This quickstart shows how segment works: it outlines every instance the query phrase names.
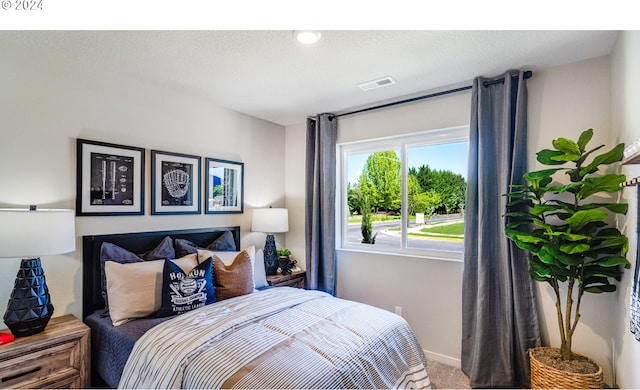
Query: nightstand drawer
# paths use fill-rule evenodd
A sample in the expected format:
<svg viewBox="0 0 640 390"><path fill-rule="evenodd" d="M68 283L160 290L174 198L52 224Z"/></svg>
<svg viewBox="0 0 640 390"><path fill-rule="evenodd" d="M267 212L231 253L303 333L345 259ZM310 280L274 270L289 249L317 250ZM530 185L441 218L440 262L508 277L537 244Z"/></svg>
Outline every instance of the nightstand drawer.
<svg viewBox="0 0 640 390"><path fill-rule="evenodd" d="M267 281L270 286L277 287L287 286L288 287L302 288L302 289L306 288L306 271L302 270L291 272L293 273L289 275L267 275Z"/></svg>
<svg viewBox="0 0 640 390"><path fill-rule="evenodd" d="M0 388L86 388L90 383L90 330L86 325L71 315L52 318L47 327L43 332L30 336L17 338L12 342L0 346Z"/></svg>
<svg viewBox="0 0 640 390"><path fill-rule="evenodd" d="M77 342L68 342L41 350L37 350L27 355L19 356L9 360L0 362L0 371L2 375L0 378L0 388L7 388L16 387L23 388L38 388L49 387L67 384L80 376L79 367L75 367L73 363L77 361L76 355L79 346Z"/></svg>

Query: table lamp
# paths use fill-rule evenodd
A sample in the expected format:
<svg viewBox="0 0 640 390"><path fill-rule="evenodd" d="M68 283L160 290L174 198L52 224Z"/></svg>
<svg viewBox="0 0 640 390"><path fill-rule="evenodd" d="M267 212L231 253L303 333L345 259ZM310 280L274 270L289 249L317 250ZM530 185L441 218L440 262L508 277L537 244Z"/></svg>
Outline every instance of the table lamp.
<svg viewBox="0 0 640 390"><path fill-rule="evenodd" d="M275 240L273 233L280 233L288 231L288 210L284 208L262 208L253 210L252 226L251 231L267 233L265 245L263 250L264 254L265 271L267 275L273 275L277 274L279 263Z"/></svg>
<svg viewBox="0 0 640 390"><path fill-rule="evenodd" d="M33 335L43 331L52 315L54 308L50 301L50 296L39 256L67 253L75 250L75 215L73 210L49 209L38 210L34 205L27 209L0 209L0 258L22 258L20 266L4 317L4 321L15 337L23 337Z"/></svg>

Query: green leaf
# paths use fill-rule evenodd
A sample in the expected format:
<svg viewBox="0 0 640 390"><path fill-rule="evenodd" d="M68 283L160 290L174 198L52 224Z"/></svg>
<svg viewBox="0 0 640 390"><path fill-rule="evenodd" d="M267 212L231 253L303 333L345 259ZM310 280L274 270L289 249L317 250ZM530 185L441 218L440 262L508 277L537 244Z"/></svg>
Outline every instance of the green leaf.
<svg viewBox="0 0 640 390"><path fill-rule="evenodd" d="M579 265L582 263L580 258L576 256L572 256L561 252L551 245L547 244L541 247L538 253L538 256L543 263L553 266L550 271L553 276L557 276L561 273L567 272L564 266L574 266Z"/></svg>
<svg viewBox="0 0 640 390"><path fill-rule="evenodd" d="M628 244L628 240L626 236L607 236L601 241L596 245L592 246L591 250L597 250L605 248L619 247L624 248Z"/></svg>
<svg viewBox="0 0 640 390"><path fill-rule="evenodd" d="M528 172L523 175L523 178L529 182L534 189L539 188L541 181L549 178L558 171L563 168L558 168L556 169L550 169L542 170L538 171Z"/></svg>
<svg viewBox="0 0 640 390"><path fill-rule="evenodd" d="M624 147L624 143L622 143L617 145L612 149L610 151L595 157L592 162L580 170L580 175L583 176L591 172L600 165L604 164L606 165L614 163L622 160L623 156Z"/></svg>
<svg viewBox="0 0 640 390"><path fill-rule="evenodd" d="M571 254L582 253L587 251L591 248L589 244L578 242L570 242L572 243L565 244L560 247L561 251L567 254Z"/></svg>
<svg viewBox="0 0 640 390"><path fill-rule="evenodd" d="M582 264L582 259L578 256L571 256L571 254L565 253L552 245L546 245L542 247L540 251L545 253L545 255L549 255L558 261L557 265L560 266L559 262L564 265L571 266L576 266Z"/></svg>
<svg viewBox="0 0 640 390"><path fill-rule="evenodd" d="M620 265L625 265L625 267L628 263L630 265L629 261L624 257L620 256L615 256L611 257L606 257L596 260L589 264L591 264L598 265L604 267L614 267Z"/></svg>
<svg viewBox="0 0 640 390"><path fill-rule="evenodd" d="M568 269L566 268L554 267L551 271L552 276L559 280L563 282L571 278L576 278L576 275Z"/></svg>
<svg viewBox="0 0 640 390"><path fill-rule="evenodd" d="M606 146L604 145L599 145L599 146L592 149L585 153L583 153L581 160L580 159L577 163L577 165L581 166L591 154L594 153L604 147Z"/></svg>
<svg viewBox="0 0 640 390"><path fill-rule="evenodd" d="M593 135L593 129L588 129L583 132L579 137L577 144L581 151L582 152L584 152L589 141L592 139Z"/></svg>
<svg viewBox="0 0 640 390"><path fill-rule="evenodd" d="M616 291L616 285L606 284L605 285L591 286L584 289L585 292L594 293L598 294L599 293L612 292Z"/></svg>
<svg viewBox="0 0 640 390"><path fill-rule="evenodd" d="M533 219L532 215L530 213L524 212L512 211L504 214L503 216L508 217L518 217L526 219Z"/></svg>
<svg viewBox="0 0 640 390"><path fill-rule="evenodd" d="M558 150L562 151L566 154L580 155L581 153L580 148L577 143L573 141L562 137L552 141L552 145ZM559 156L554 156L557 157Z"/></svg>
<svg viewBox="0 0 640 390"><path fill-rule="evenodd" d="M561 154L563 155L553 156L551 158L552 160L565 162L572 161L577 161L581 158L581 154Z"/></svg>
<svg viewBox="0 0 640 390"><path fill-rule="evenodd" d="M573 241L588 240L592 237L588 236L579 234L574 234L563 232L553 232L551 233L547 233L548 236L561 237L569 241Z"/></svg>
<svg viewBox="0 0 640 390"><path fill-rule="evenodd" d="M592 203L588 204L579 206L581 210L586 210L600 208L605 208L614 213L626 215L628 208L628 204L624 203Z"/></svg>
<svg viewBox="0 0 640 390"><path fill-rule="evenodd" d="M519 199L510 202L505 205L509 208L512 208L516 206L522 206L533 207L533 203L531 199Z"/></svg>
<svg viewBox="0 0 640 390"><path fill-rule="evenodd" d="M535 244L518 241L514 240L514 243L520 248L531 253L537 253L539 250L539 245Z"/></svg>
<svg viewBox="0 0 640 390"><path fill-rule="evenodd" d="M532 221L533 224L544 229L545 230L547 230L551 228L551 225L548 224L543 222L543 221L536 219Z"/></svg>
<svg viewBox="0 0 640 390"><path fill-rule="evenodd" d="M570 225L572 232L578 232L591 221L603 221L607 219L607 214L599 209L595 209L591 210L581 210L577 212L570 217L565 220Z"/></svg>
<svg viewBox="0 0 640 390"><path fill-rule="evenodd" d="M617 228L613 227L609 227L601 229L595 234L595 237L600 237L617 236L621 236L623 235Z"/></svg>
<svg viewBox="0 0 640 390"><path fill-rule="evenodd" d="M525 220L521 220L519 221L515 221L507 223L505 226L510 229L514 229L524 225L528 225L532 222Z"/></svg>
<svg viewBox="0 0 640 390"><path fill-rule="evenodd" d="M621 276L621 271L619 267L605 267L591 263L584 266L584 277L588 279L588 278L597 277L613 278L619 280Z"/></svg>
<svg viewBox="0 0 640 390"><path fill-rule="evenodd" d="M508 197L513 198L520 198L531 199L535 199L535 196L532 195L527 192L523 191L516 191L518 192L513 192L505 194L502 195Z"/></svg>
<svg viewBox="0 0 640 390"><path fill-rule="evenodd" d="M621 190L620 184L626 180L626 175L606 174L608 175L584 179L584 187L576 194L576 198L580 200L599 192L606 192L613 193Z"/></svg>
<svg viewBox="0 0 640 390"><path fill-rule="evenodd" d="M530 213L536 216L539 216L546 212L556 211L560 208L556 205L550 204L538 204L531 208Z"/></svg>
<svg viewBox="0 0 640 390"><path fill-rule="evenodd" d="M552 158L565 154L564 152L556 150L545 149L540 151L536 154L537 156L537 160L541 163L545 165L561 165L565 162L555 160Z"/></svg>
<svg viewBox="0 0 640 390"><path fill-rule="evenodd" d="M609 279L605 276L591 276L589 277L585 277L581 282L583 283L584 287L595 284L609 284Z"/></svg>
<svg viewBox="0 0 640 390"><path fill-rule="evenodd" d="M549 277L550 273L550 269L547 265L540 261L539 257L532 257L530 264L530 273L536 280L540 281L544 281L546 277Z"/></svg>
<svg viewBox="0 0 640 390"><path fill-rule="evenodd" d="M543 246L538 253L538 257L543 263L548 264L559 266L560 264L556 258L553 254L548 246Z"/></svg>
<svg viewBox="0 0 640 390"><path fill-rule="evenodd" d="M549 185L553 180L553 178L551 177L547 177L547 178L540 180L539 184L540 188L543 188Z"/></svg>
<svg viewBox="0 0 640 390"><path fill-rule="evenodd" d="M518 234L516 237L518 240L524 243L532 243L534 244L548 242L548 240L528 234Z"/></svg>
<svg viewBox="0 0 640 390"><path fill-rule="evenodd" d="M572 183L558 187L556 192L561 193L569 191L569 192L573 192L573 190L581 188L581 187L583 184L582 182L578 182L576 183Z"/></svg>

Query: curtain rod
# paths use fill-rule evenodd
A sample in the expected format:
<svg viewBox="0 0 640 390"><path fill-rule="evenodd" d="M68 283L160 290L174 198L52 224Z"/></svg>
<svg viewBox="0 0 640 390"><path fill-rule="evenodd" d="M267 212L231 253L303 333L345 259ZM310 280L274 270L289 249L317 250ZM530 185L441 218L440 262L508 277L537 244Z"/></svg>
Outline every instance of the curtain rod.
<svg viewBox="0 0 640 390"><path fill-rule="evenodd" d="M471 89L473 87L471 85L444 91L434 93L422 96L412 98L395 102L389 103L367 108L345 113L332 116L329 117L329 120L339 117L370 111L378 109L386 108L392 106L403 104L425 99L459 92ZM504 78L494 79L496 80L486 81L482 85L486 87L490 85L504 82ZM529 70L524 72L524 78L528 79L532 77L532 71Z"/></svg>

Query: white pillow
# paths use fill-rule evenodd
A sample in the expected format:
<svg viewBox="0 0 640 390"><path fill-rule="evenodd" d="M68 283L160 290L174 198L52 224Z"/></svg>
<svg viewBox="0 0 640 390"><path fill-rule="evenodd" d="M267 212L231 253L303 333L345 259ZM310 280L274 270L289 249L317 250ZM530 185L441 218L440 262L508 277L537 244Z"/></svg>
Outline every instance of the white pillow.
<svg viewBox="0 0 640 390"><path fill-rule="evenodd" d="M258 248L257 252L254 245L244 249L248 253L252 263L254 288L259 288L267 286L266 275L264 267L264 259L263 250ZM198 249L198 261L201 262L214 255L218 256L226 265L230 265L240 252L241 251L213 251L201 249Z"/></svg>
<svg viewBox="0 0 640 390"><path fill-rule="evenodd" d="M264 262L264 254L263 249L258 249L255 254L254 273L254 278L255 288L260 288L268 286L266 278L266 272Z"/></svg>

